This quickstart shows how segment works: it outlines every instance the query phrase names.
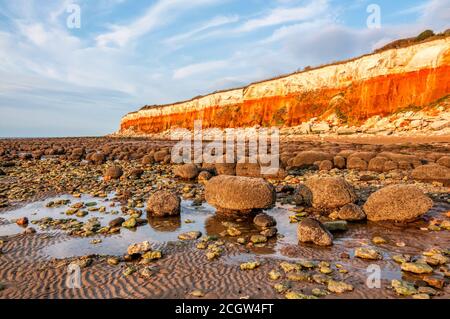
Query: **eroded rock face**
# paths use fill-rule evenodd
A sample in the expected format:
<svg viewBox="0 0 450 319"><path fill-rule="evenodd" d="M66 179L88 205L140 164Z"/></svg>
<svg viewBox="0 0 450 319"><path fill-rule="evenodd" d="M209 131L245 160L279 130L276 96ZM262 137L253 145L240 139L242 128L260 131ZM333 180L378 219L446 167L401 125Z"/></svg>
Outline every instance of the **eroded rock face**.
<svg viewBox="0 0 450 319"><path fill-rule="evenodd" d="M418 188L412 185L391 185L381 189L372 194L364 205L363 208L369 221L391 221L406 222L415 220L427 212L433 205L433 201Z"/></svg>
<svg viewBox="0 0 450 319"><path fill-rule="evenodd" d="M147 211L149 215L154 216L176 216L180 214L180 198L175 194L169 191L161 190L151 195L147 202Z"/></svg>
<svg viewBox="0 0 450 319"><path fill-rule="evenodd" d="M318 177L314 177L307 180L305 184L311 192L312 196L311 203L314 208L321 209L333 209L338 208L350 203L354 202L357 198L352 186L342 178L338 177L328 177L322 178Z"/></svg>
<svg viewBox="0 0 450 319"><path fill-rule="evenodd" d="M225 212L231 212L235 211L242 212L248 212L255 209L264 209L272 207L274 205L276 197L274 187L262 178L255 178L236 176L219 175L210 179L206 185L205 190L205 198L207 202L215 207L219 210Z"/></svg>
<svg viewBox="0 0 450 319"><path fill-rule="evenodd" d="M304 218L299 224L297 229L297 233L299 241L305 243L313 243L320 246L328 246L332 245L333 241L333 237L331 233L317 220L310 218Z"/></svg>

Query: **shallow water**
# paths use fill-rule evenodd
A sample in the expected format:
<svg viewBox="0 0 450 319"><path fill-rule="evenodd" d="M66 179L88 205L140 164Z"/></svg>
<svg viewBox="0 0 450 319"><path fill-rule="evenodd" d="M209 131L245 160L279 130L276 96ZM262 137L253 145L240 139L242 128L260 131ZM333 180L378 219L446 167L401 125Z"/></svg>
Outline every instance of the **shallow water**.
<svg viewBox="0 0 450 319"><path fill-rule="evenodd" d="M333 246L325 248L304 244L298 245L296 232L297 224L290 223L289 216L295 214L289 210L290 206L279 205L275 208L265 211L276 219L279 236L271 239L264 247L251 247L249 253L264 256L289 258L301 256L308 259L336 261L342 252L352 253L354 248L371 244L371 237L380 236L388 240L388 243L376 247L387 260L391 254L404 253L414 255L434 247L450 249L450 231L433 232L423 231L419 229L427 224L423 221L411 224L406 227L389 224L363 223L350 223L348 231L334 233L335 240ZM174 241L178 241L178 235L191 231L201 231L203 235L217 236L228 228L223 224L224 220L214 214L216 209L205 203L201 206L193 206L191 201L182 201L181 216L173 218L148 218L148 224L140 226L134 230L122 228L119 234L105 236L99 235L86 238L72 237L44 248L39 252L44 256L60 258L81 256L90 254L109 255L123 255L130 244L146 241L162 245ZM114 194L110 194L107 198L96 198L86 195L78 198L68 195L59 196L42 201L31 203L19 209L0 214L0 236L8 236L22 233L25 229L15 224L13 220L26 216L30 220L30 226L35 228L38 233L57 233L62 231L58 230L40 229L39 225L33 225L31 221L51 217L55 219L72 218L85 222L93 217L97 217L103 226L107 225L109 221L123 215L122 213L112 214L113 211L120 211L120 204L113 201ZM72 205L78 202L97 202L97 207L106 206L106 212L102 213L96 211L90 212L86 217L68 216L63 213ZM260 231L251 221L245 220L240 221L232 220L236 227L247 237ZM450 209L450 204L438 204L426 216L440 218L442 213ZM70 204L54 208L45 207L48 202L69 198ZM236 242L236 237L226 237L222 238L228 242ZM145 208L134 208L143 212L142 218L146 217ZM101 239L102 243L94 244L90 243L94 239ZM392 274L388 277L398 277ZM111 207L112 202L116 205Z"/></svg>

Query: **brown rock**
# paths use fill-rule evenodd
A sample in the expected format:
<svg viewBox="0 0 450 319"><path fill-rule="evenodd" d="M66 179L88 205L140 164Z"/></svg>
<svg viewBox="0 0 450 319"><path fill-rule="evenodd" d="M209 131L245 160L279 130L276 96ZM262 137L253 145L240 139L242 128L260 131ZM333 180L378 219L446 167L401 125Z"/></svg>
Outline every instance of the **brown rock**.
<svg viewBox="0 0 450 319"><path fill-rule="evenodd" d="M363 207L368 219L372 221L394 221L405 222L414 220L427 212L433 205L433 201L429 198L419 189L415 186L411 185L391 185L381 189L371 195Z"/></svg>
<svg viewBox="0 0 450 319"><path fill-rule="evenodd" d="M346 159L343 157L338 155L336 156L335 156L333 160L334 166L340 169L344 169L346 166Z"/></svg>
<svg viewBox="0 0 450 319"><path fill-rule="evenodd" d="M330 214L329 217L333 219L337 219L349 221L358 221L366 219L366 215L362 209L362 208L357 205L353 203L349 203L351 204L347 204L342 207L337 211Z"/></svg>
<svg viewBox="0 0 450 319"><path fill-rule="evenodd" d="M201 171L198 176L198 179L199 183L203 184L207 184L205 183L212 178L212 174L208 171Z"/></svg>
<svg viewBox="0 0 450 319"><path fill-rule="evenodd" d="M334 209L345 205L354 202L357 198L352 186L342 178L338 177L328 177L324 178L314 177L307 180L305 184L308 187L312 194L312 207L320 209Z"/></svg>
<svg viewBox="0 0 450 319"><path fill-rule="evenodd" d="M332 155L324 152L316 151L305 151L298 153L294 158L289 161L289 165L292 167L299 168L308 168L314 165L314 163L318 161L330 160L334 159Z"/></svg>
<svg viewBox="0 0 450 319"><path fill-rule="evenodd" d="M90 158L91 161L95 164L99 165L104 163L106 159L106 156L101 152L97 152L93 154L92 154Z"/></svg>
<svg viewBox="0 0 450 319"><path fill-rule="evenodd" d="M125 219L121 217L119 217L114 219L109 222L109 226L112 228L118 227L122 227L121 226L125 221Z"/></svg>
<svg viewBox="0 0 450 319"><path fill-rule="evenodd" d="M364 160L360 158L355 156L352 156L348 158L347 163L347 167L348 169L363 170L367 170L368 166L367 162Z"/></svg>
<svg viewBox="0 0 450 319"><path fill-rule="evenodd" d="M149 215L156 216L175 216L180 214L180 198L172 192L164 190L161 190L151 195L147 202L147 211Z"/></svg>
<svg viewBox="0 0 450 319"><path fill-rule="evenodd" d="M177 166L174 168L174 172L175 176L181 177L182 179L189 180L194 179L198 176L199 172L198 168L195 164L191 163L190 164L186 164Z"/></svg>
<svg viewBox="0 0 450 319"><path fill-rule="evenodd" d="M324 171L328 171L332 169L333 169L333 162L329 160L323 160L325 161L321 161L319 166L319 170Z"/></svg>
<svg viewBox="0 0 450 319"><path fill-rule="evenodd" d="M220 175L210 179L205 188L205 197L207 202L220 210L229 211L250 211L254 209L264 209L272 207L275 202L276 196L273 186L262 178L255 178L235 176Z"/></svg>
<svg viewBox="0 0 450 319"><path fill-rule="evenodd" d="M20 226L27 226L29 222L28 218L26 217L21 217L23 218L18 218L20 219L16 220L16 224Z"/></svg>
<svg viewBox="0 0 450 319"><path fill-rule="evenodd" d="M426 165L420 166L412 170L411 177L416 180L429 181L434 181L441 182L445 184L450 183L450 168L436 164L430 164Z"/></svg>
<svg viewBox="0 0 450 319"><path fill-rule="evenodd" d="M383 170L385 171L383 172L387 172L398 169L398 164L396 162L389 160L387 160L384 164Z"/></svg>
<svg viewBox="0 0 450 319"><path fill-rule="evenodd" d="M111 166L107 168L104 175L105 180L115 179L119 179L123 174L121 167L117 166Z"/></svg>
<svg viewBox="0 0 450 319"><path fill-rule="evenodd" d="M155 161L153 154L151 154L147 155L143 156L143 157L141 161L142 164L145 165L153 164Z"/></svg>
<svg viewBox="0 0 450 319"><path fill-rule="evenodd" d="M331 233L318 221L314 219L310 218L305 218L299 223L297 231L298 238L300 242L307 243L313 243L320 246L328 246L332 245L333 241L333 237Z"/></svg>
<svg viewBox="0 0 450 319"><path fill-rule="evenodd" d="M169 155L169 151L167 149L163 149L163 150L158 151L154 153L154 159L156 162L160 162L164 161L167 155Z"/></svg>
<svg viewBox="0 0 450 319"><path fill-rule="evenodd" d="M276 223L275 219L271 216L267 214L263 213L256 215L253 221L254 223L255 224L260 227L271 227L276 225Z"/></svg>
<svg viewBox="0 0 450 319"><path fill-rule="evenodd" d="M384 172L384 166L387 160L386 158L382 157L376 157L372 159L371 159L368 165L368 169L369 171L378 172Z"/></svg>
<svg viewBox="0 0 450 319"><path fill-rule="evenodd" d="M450 156L444 156L440 158L439 158L436 163L439 165L444 166L448 168L450 168Z"/></svg>

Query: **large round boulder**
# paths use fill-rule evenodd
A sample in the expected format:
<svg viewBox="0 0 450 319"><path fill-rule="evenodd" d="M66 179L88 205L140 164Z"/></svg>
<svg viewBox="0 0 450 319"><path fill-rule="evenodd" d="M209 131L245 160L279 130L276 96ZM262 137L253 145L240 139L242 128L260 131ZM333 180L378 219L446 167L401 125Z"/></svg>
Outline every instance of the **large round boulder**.
<svg viewBox="0 0 450 319"><path fill-rule="evenodd" d="M273 206L276 198L276 194L273 186L262 178L255 178L236 176L220 175L210 179L206 185L205 190L205 198L207 202L215 207L220 211L225 212L235 211L244 212L248 212L255 209L265 209Z"/></svg>
<svg viewBox="0 0 450 319"><path fill-rule="evenodd" d="M412 185L392 185L383 188L377 191L370 196L363 207L369 221L392 221L405 222L412 221L424 214L433 206L433 201L418 188Z"/></svg>
<svg viewBox="0 0 450 319"><path fill-rule="evenodd" d="M305 184L311 192L311 203L314 208L321 209L333 209L338 208L350 203L353 203L357 198L352 186L344 179L339 177L314 177L307 180Z"/></svg>
<svg viewBox="0 0 450 319"><path fill-rule="evenodd" d="M180 214L180 198L175 194L169 191L165 190L161 190L156 192L150 196L147 202L147 211L149 215L154 216L176 216Z"/></svg>

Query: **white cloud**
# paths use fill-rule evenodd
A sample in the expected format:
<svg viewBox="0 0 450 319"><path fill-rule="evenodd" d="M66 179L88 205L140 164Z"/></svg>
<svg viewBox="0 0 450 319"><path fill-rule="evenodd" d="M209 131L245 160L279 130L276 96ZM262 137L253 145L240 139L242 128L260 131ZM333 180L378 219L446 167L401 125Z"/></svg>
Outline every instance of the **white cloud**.
<svg viewBox="0 0 450 319"><path fill-rule="evenodd" d="M193 75L202 74L224 68L228 65L227 61L208 61L210 62L205 62L188 65L184 67L175 70L173 76L173 78L178 80L183 78L192 77Z"/></svg>
<svg viewBox="0 0 450 319"><path fill-rule="evenodd" d="M431 28L437 31L444 31L445 29L450 27L450 0L429 0L429 1L424 8L422 12L421 17L419 21L427 28Z"/></svg>
<svg viewBox="0 0 450 319"><path fill-rule="evenodd" d="M218 27L233 23L239 22L239 15L233 15L231 16L217 16L208 21L207 21L200 26L188 32L176 35L169 38L165 40L165 43L174 46L178 45L183 42L190 40L195 36L202 33L207 30Z"/></svg>
<svg viewBox="0 0 450 319"><path fill-rule="evenodd" d="M131 41L138 38L167 23L176 16L182 12L195 7L214 3L220 0L158 0L155 4L148 8L145 14L128 25L115 25L111 26L112 31L97 36L96 40L98 46L103 47L111 45L122 47L129 43Z"/></svg>
<svg viewBox="0 0 450 319"><path fill-rule="evenodd" d="M260 28L298 21L305 21L318 16L322 14L327 10L328 6L328 0L317 0L311 2L305 6L291 7L286 7L276 8L270 11L269 13L262 17L254 19L251 19L246 22L240 27L238 28L237 32L247 32L255 30Z"/></svg>

